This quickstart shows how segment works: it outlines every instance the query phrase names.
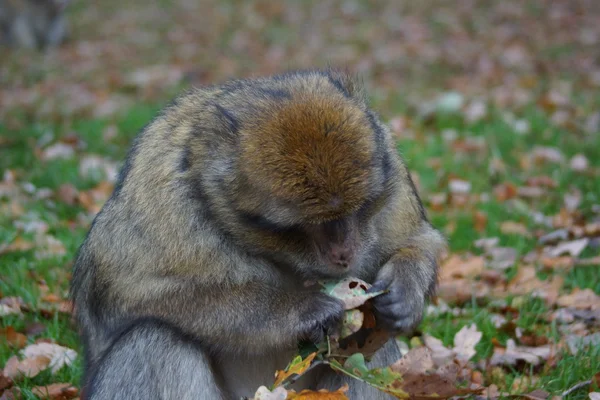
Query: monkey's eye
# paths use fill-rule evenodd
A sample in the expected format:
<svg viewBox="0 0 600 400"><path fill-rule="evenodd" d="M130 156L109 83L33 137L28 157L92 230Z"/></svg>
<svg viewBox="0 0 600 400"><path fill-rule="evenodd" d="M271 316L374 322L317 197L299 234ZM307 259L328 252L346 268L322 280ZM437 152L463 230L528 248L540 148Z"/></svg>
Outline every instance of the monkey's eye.
<svg viewBox="0 0 600 400"><path fill-rule="evenodd" d="M357 210L357 216L362 219L363 218L368 218L374 215L380 211L386 203L389 195L386 190L366 200L361 207Z"/></svg>
<svg viewBox="0 0 600 400"><path fill-rule="evenodd" d="M258 229L275 233L286 233L296 231L299 227L296 225L288 225L280 224L270 220L259 214L247 213L240 213L242 221L247 225L255 229Z"/></svg>

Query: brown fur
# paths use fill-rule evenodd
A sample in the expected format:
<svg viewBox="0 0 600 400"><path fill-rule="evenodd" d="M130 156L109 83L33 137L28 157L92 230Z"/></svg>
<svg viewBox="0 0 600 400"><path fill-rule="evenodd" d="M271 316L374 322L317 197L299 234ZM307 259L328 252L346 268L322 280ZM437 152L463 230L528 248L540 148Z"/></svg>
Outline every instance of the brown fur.
<svg viewBox="0 0 600 400"><path fill-rule="evenodd" d="M193 346L201 355L182 361L167 386L197 385L186 378L185 365L195 365L211 384L196 391L206 396L250 396L257 386L270 382L274 368L283 368L300 338L322 339L323 329L334 325L343 312L339 301L302 287L304 280L358 276L390 291L376 304L380 321L395 330L407 329L419 322L426 298L435 285L437 257L445 242L429 224L406 168L397 153L389 132L367 107L360 87L349 77L336 71L308 71L193 90L177 99L149 124L135 140L114 193L97 217L76 259L72 290L86 350L87 385L93 398L110 398L118 387L135 398L137 382L150 379L150 372L167 368L160 358L139 370L146 363L141 348L156 348L160 354L181 341L181 349ZM377 398L371 391L353 383L350 390L360 398ZM327 386L335 382L326 376L307 386ZM398 356L387 351L378 358L388 363ZM135 378L128 371L128 365L138 368ZM174 392L161 398L178 397ZM121 374L108 372L115 367Z"/></svg>

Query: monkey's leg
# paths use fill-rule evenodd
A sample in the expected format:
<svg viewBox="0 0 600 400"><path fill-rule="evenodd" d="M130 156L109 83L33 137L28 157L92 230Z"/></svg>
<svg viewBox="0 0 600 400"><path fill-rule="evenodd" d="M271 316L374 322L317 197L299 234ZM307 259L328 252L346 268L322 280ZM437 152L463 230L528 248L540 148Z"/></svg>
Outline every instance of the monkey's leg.
<svg viewBox="0 0 600 400"><path fill-rule="evenodd" d="M396 398L384 393L372 387L365 383L349 377L324 368L322 377L321 375L317 387L319 389L324 388L330 390L337 390L346 382L349 386L349 390L346 394L351 400L392 400ZM401 354L395 340L391 338L375 355L367 365L370 368L384 367L392 364L396 361L401 358Z"/></svg>
<svg viewBox="0 0 600 400"><path fill-rule="evenodd" d="M218 400L224 398L212 370L210 359L198 343L160 320L144 319L136 322L122 333L93 368L87 380L84 397L91 400L104 399L120 399L124 400L143 399L179 399L183 400L192 399Z"/></svg>
<svg viewBox="0 0 600 400"><path fill-rule="evenodd" d="M14 46L29 49L33 49L37 47L38 43L30 21L23 17L17 17L13 23L10 30L10 41Z"/></svg>
<svg viewBox="0 0 600 400"><path fill-rule="evenodd" d="M66 39L68 35L68 31L66 18L62 15L54 20L51 24L47 32L45 39L45 46L50 48L52 47L56 47L62 43Z"/></svg>

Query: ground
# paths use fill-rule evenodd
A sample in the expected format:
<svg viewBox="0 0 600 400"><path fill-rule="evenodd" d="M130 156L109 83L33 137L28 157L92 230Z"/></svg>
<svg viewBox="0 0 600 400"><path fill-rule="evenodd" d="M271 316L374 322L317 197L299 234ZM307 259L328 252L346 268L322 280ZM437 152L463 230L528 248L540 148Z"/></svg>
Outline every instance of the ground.
<svg viewBox="0 0 600 400"><path fill-rule="evenodd" d="M470 363L471 381L507 393L525 393L540 387L555 396L600 372L600 341L597 336L600 316L600 4L594 1L441 1L407 2L385 1L275 2L113 1L73 3L68 14L73 27L68 44L45 53L0 49L0 339L0 367L30 343L48 341L82 353L67 301L71 262L96 212L109 195L117 171L136 132L181 89L234 77L258 76L294 68L342 66L362 76L374 107L390 125L418 186L432 222L449 238L449 252L442 266L439 293L415 337L402 339L417 347L431 335L450 347L458 330L473 323L482 334ZM45 369L35 377L14 379L24 398L35 398L32 387L64 382L78 387L83 363L80 357L55 373ZM518 345L551 350L536 359L511 363L500 357L511 340ZM596 346L570 349L578 336L596 340ZM568 398L586 398L589 385L567 394ZM518 348L521 355L535 350Z"/></svg>

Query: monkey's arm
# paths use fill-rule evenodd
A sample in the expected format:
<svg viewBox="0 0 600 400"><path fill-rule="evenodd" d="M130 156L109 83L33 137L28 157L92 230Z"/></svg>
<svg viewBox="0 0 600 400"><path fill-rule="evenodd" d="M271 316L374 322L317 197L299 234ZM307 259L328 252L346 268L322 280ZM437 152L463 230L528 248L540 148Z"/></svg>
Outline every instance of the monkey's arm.
<svg viewBox="0 0 600 400"><path fill-rule="evenodd" d="M375 298L374 303L378 313L378 318L384 325L393 330L409 330L420 322L427 297L433 294L437 280L438 259L446 245L445 239L427 220L420 200L405 167L401 175L402 185L391 201L390 206L384 215L383 233L384 247L390 249L391 257L378 272L372 290L389 290L386 294Z"/></svg>
<svg viewBox="0 0 600 400"><path fill-rule="evenodd" d="M305 338L317 341L323 338L324 330L335 325L342 315L343 307L339 301L322 293L285 291L263 282L251 282L234 286L215 286L190 282L179 282L157 295L137 303L130 311L139 316L147 315L162 318L206 343L216 344L225 349L243 349L247 352L269 348L282 348L296 345L298 340Z"/></svg>

